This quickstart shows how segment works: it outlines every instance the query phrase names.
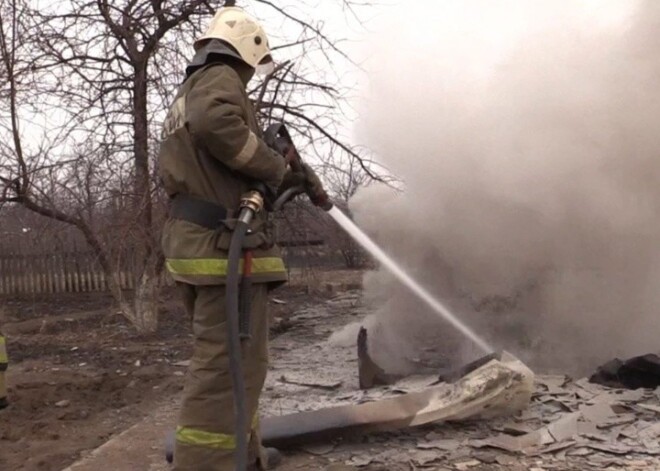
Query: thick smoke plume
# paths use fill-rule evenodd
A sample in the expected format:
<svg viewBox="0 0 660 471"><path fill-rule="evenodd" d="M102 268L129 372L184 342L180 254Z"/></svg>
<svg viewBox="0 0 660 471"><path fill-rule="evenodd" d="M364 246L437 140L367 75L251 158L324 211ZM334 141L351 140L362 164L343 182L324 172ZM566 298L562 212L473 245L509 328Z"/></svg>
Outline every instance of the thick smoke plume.
<svg viewBox="0 0 660 471"><path fill-rule="evenodd" d="M358 223L419 279L497 347L509 349L538 368L578 372L614 357L660 351L660 2L624 0L482 0L430 0L396 10L369 63L370 79L361 133L391 169L405 180L405 192L399 196L383 188L369 188L353 200ZM371 350L392 371L411 370L418 360L440 354L448 362L463 361L475 352L382 270L367 277L368 298L381 306L376 316L366 321L371 330Z"/></svg>

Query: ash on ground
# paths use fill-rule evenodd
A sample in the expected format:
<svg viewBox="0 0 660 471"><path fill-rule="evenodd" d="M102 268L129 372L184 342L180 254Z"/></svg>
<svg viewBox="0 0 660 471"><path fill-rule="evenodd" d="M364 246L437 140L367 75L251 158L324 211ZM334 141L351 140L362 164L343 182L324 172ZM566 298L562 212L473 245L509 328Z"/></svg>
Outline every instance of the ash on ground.
<svg viewBox="0 0 660 471"><path fill-rule="evenodd" d="M423 469L464 471L469 470L651 470L660 469L660 390L620 390L591 384L585 379L574 379L560 375L537 376L536 391L530 408L516 417L469 423L441 424L362 437L348 437L334 442L302 447L302 451L326 461L330 469L400 470ZM359 391L356 344L340 347L328 338L349 324L358 322L372 311L362 303L361 293L357 291L339 295L326 303L301 310L291 321L292 328L274 341L271 348L272 364L262 402L262 415L278 415L380 399L389 395L418 390L430 384L432 378L428 376L412 377L396 385L365 391Z"/></svg>

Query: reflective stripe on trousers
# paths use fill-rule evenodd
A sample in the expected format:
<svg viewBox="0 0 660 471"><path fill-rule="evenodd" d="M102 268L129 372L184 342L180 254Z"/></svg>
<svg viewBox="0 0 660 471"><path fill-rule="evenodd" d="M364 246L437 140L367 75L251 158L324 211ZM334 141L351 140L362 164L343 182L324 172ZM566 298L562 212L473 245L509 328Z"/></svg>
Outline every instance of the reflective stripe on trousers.
<svg viewBox="0 0 660 471"><path fill-rule="evenodd" d="M236 446L236 439L234 435L209 432L186 427L178 427L176 433L176 438L178 442L190 445L222 450L234 450Z"/></svg>
<svg viewBox="0 0 660 471"><path fill-rule="evenodd" d="M178 426L176 432L176 440L185 444L223 450L234 450L236 447L236 439L234 435L209 432L192 428ZM260 425L258 415L254 415L251 426L253 430Z"/></svg>

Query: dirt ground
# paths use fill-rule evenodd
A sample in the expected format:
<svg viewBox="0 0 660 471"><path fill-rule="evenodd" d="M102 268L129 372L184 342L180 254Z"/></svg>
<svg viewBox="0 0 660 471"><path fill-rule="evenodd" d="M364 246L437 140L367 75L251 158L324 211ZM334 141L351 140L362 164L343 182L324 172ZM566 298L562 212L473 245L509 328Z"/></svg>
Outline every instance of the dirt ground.
<svg viewBox="0 0 660 471"><path fill-rule="evenodd" d="M9 377L11 407L0 413L0 471L29 470L60 471L77 461L74 470L167 471L161 441L175 422L190 341L188 322L173 291L163 294L161 328L157 334L139 336L115 310L109 297L98 295L3 301L3 328L9 339L10 368ZM562 376L538 376L532 405L518 417L458 424L437 424L396 432L344 438L287 452L281 471L398 471L422 469L437 471L588 471L660 471L660 423L660 390L629 392L593 387ZM357 386L357 360L354 346L341 347L329 340L333 333L362 320L374 308L365 305L360 288L361 272L325 272L293 279L292 284L273 293L270 306L274 319L271 348L271 365L260 409L265 417L321 408L347 401L355 403L366 399ZM503 452L491 441L504 433L530 437L560 425L578 428L577 415L585 428L566 431L566 438L522 454ZM339 386L326 387L328 381Z"/></svg>
<svg viewBox="0 0 660 471"><path fill-rule="evenodd" d="M77 459L82 452L98 447L115 434L127 428L152 412L153 408L165 398L174 396L181 390L185 368L176 364L188 358L190 351L190 332L189 325L173 288L163 291L161 326L156 334L144 335L136 333L116 310L110 297L103 294L81 294L1 300L3 317L0 322L7 337L10 362L8 381L11 406L0 413L0 471L21 470L60 471ZM274 297L287 303L271 302L271 313L280 320L299 306L330 295L337 286L360 282L359 273L339 272L335 274L315 273L311 278L305 274L305 284L300 277L293 277L291 285L274 292ZM273 337L288 328L284 320L274 324Z"/></svg>
<svg viewBox="0 0 660 471"><path fill-rule="evenodd" d="M8 378L11 407L0 414L0 470L60 470L77 458L81 451L98 446L114 434L149 412L151 404L159 397L176 393L181 388L181 378L171 374L171 364L186 358L188 354L188 332L183 314L174 302L166 299L162 330L154 335L138 335L114 310L111 299L106 295L90 294L52 298L11 300L4 303L5 318L3 328L8 338L8 346L11 363Z"/></svg>

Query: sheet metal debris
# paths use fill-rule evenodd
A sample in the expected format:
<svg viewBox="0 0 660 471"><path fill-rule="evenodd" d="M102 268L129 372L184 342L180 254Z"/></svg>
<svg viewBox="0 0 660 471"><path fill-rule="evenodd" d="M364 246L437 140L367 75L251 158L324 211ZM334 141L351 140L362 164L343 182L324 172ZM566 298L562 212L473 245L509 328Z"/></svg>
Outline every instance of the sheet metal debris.
<svg viewBox="0 0 660 471"><path fill-rule="evenodd" d="M327 390L335 390L342 386L343 382L311 377L310 375L300 375L290 374L288 375L282 375L279 380L281 382L286 384L300 386L308 388L315 388Z"/></svg>
<svg viewBox="0 0 660 471"><path fill-rule="evenodd" d="M369 353L368 346L368 330L361 326L357 339L358 368L359 384L360 389L365 390L378 386L394 384L401 378L393 375L387 374L383 368L374 361Z"/></svg>
<svg viewBox="0 0 660 471"><path fill-rule="evenodd" d="M262 438L266 446L284 447L344 436L348 433L362 433L393 430L432 423L504 416L519 412L528 406L532 395L534 375L523 363L509 355L503 355L502 361L493 360L452 385L444 383L417 391L361 404L351 404L284 416L265 418L262 423Z"/></svg>
<svg viewBox="0 0 660 471"><path fill-rule="evenodd" d="M458 368L444 372L439 375L438 382L454 383L474 371L494 360L501 360L504 354L503 352L495 352L482 357Z"/></svg>

